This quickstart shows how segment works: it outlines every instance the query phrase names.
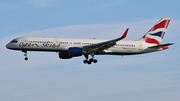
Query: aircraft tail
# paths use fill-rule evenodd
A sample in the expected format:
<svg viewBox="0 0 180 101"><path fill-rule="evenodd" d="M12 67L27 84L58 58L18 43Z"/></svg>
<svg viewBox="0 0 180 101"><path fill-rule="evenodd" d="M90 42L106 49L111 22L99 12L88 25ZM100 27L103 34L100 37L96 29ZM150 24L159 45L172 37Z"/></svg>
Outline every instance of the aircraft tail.
<svg viewBox="0 0 180 101"><path fill-rule="evenodd" d="M151 44L161 45L160 44L163 38L165 33L170 21L170 18L164 17L154 25L141 39L142 41L143 39L146 43Z"/></svg>

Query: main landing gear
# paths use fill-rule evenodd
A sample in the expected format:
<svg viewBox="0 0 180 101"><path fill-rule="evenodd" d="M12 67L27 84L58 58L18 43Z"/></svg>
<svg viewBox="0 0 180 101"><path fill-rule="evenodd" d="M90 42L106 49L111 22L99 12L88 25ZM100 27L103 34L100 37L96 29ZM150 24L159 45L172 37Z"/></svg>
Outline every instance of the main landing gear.
<svg viewBox="0 0 180 101"><path fill-rule="evenodd" d="M24 52L24 56L26 57L23 59L27 61L28 59L27 55L27 51L21 51Z"/></svg>
<svg viewBox="0 0 180 101"><path fill-rule="evenodd" d="M97 63L97 61L98 60L94 59L94 53L90 53L90 54L92 58L88 60L88 54L86 54L84 55L86 59L86 60L83 61L85 65L87 62L87 64L91 64L93 61L93 63Z"/></svg>
<svg viewBox="0 0 180 101"><path fill-rule="evenodd" d="M85 65L87 62L87 64L91 64L93 61L93 63L97 63L97 60L95 59L91 59L88 61L89 60L85 60L83 61Z"/></svg>

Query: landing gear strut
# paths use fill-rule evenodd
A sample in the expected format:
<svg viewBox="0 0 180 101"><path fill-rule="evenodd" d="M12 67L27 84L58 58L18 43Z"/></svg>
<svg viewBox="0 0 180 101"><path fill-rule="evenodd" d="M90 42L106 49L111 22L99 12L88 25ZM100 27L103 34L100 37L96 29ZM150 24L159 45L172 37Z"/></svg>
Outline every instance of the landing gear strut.
<svg viewBox="0 0 180 101"><path fill-rule="evenodd" d="M28 58L27 55L27 51L21 51L24 52L24 53L25 58L24 58L27 62Z"/></svg>
<svg viewBox="0 0 180 101"><path fill-rule="evenodd" d="M98 60L94 59L94 53L90 53L90 54L92 58L88 60L88 54L86 54L84 55L86 59L86 60L83 61L85 65L87 62L87 64L91 64L93 61L93 63L97 63L97 61Z"/></svg>

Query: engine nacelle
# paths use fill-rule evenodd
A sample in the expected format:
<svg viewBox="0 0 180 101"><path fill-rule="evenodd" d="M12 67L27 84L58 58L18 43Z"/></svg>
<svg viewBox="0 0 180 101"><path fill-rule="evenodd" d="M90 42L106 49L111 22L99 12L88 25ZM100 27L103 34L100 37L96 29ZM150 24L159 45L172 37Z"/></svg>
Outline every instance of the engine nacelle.
<svg viewBox="0 0 180 101"><path fill-rule="evenodd" d="M66 52L59 52L59 58L64 59L69 59L73 57L69 56L69 52L68 51Z"/></svg>
<svg viewBox="0 0 180 101"><path fill-rule="evenodd" d="M76 47L70 47L68 50L68 51L59 52L59 58L64 59L69 59L73 57L82 56L83 52L82 48Z"/></svg>
<svg viewBox="0 0 180 101"><path fill-rule="evenodd" d="M78 47L70 47L68 51L69 52L69 56L72 57L82 56L83 54L83 49Z"/></svg>

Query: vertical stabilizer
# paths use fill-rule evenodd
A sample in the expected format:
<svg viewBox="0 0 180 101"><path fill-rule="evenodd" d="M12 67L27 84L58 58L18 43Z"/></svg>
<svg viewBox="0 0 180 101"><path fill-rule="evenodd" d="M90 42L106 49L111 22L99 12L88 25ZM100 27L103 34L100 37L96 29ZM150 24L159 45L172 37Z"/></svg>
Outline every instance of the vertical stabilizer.
<svg viewBox="0 0 180 101"><path fill-rule="evenodd" d="M160 45L161 42L163 38L165 33L170 21L170 18L164 17L154 25L142 38L141 40L143 40L147 43L149 44L153 44Z"/></svg>

